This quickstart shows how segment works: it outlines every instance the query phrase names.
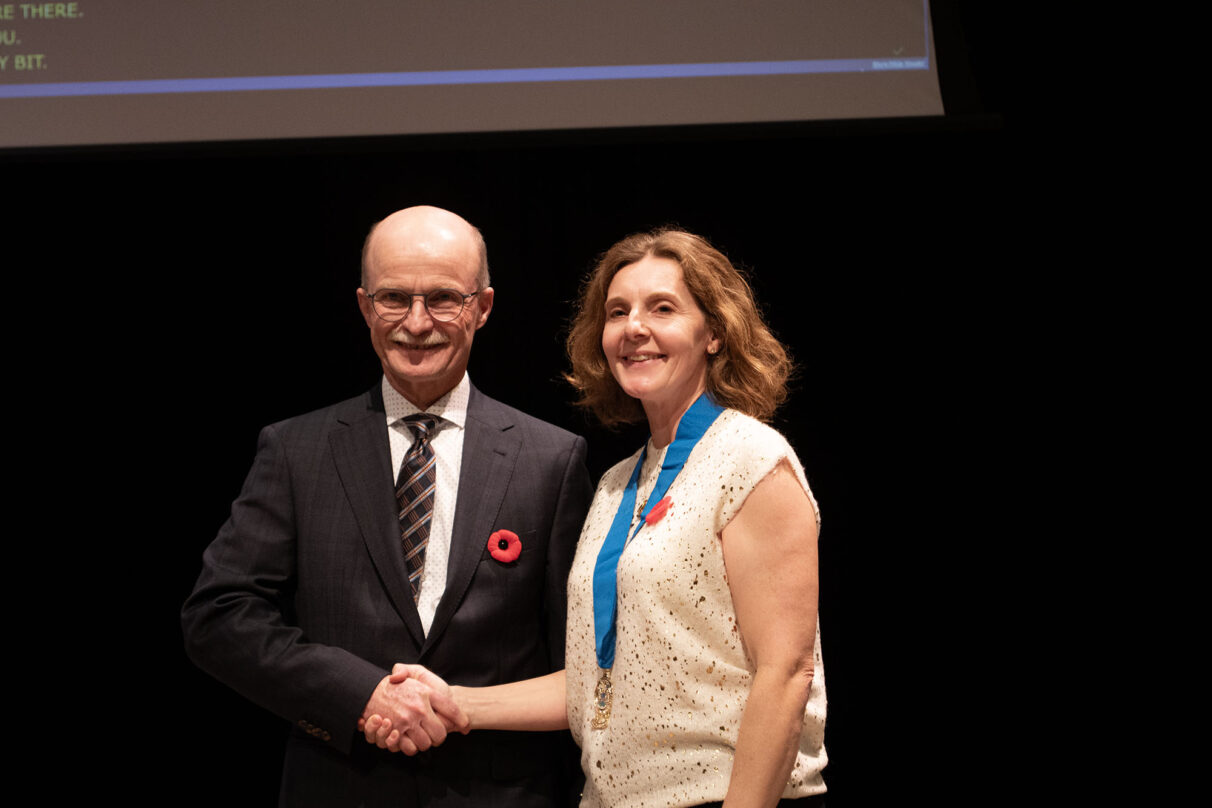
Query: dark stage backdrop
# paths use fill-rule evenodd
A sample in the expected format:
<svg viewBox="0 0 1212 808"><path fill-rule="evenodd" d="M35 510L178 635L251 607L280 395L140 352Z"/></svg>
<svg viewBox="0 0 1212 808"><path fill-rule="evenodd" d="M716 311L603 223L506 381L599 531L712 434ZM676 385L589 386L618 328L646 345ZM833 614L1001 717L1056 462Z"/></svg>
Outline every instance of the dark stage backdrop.
<svg viewBox="0 0 1212 808"><path fill-rule="evenodd" d="M663 130L657 133L288 143L45 155L4 161L3 256L12 396L35 416L16 424L23 472L17 502L57 528L39 530L9 566L36 576L47 607L13 627L12 641L41 667L28 721L39 727L88 727L48 753L64 767L88 760L89 792L126 796L129 804L274 805L285 724L194 669L183 654L177 613L199 570L201 553L224 520L252 459L260 426L356 394L378 382L378 367L355 303L360 245L371 222L402 206L429 202L458 212L480 227L488 243L497 306L473 348L471 376L484 392L589 437L595 478L646 437L637 430L607 433L570 406L561 341L579 281L602 249L634 230L672 223L705 235L750 271L774 331L793 351L801 369L777 422L802 458L823 510L821 619L829 695L830 806L867 805L910 794L936 798L974 786L990 729L1016 720L1010 695L986 692L987 640L1000 629L978 604L1001 563L1008 490L999 459L1013 446L1016 424L1001 413L1020 402L1009 330L1026 282L1016 257L1018 142L1001 120L977 118L761 129Z"/></svg>

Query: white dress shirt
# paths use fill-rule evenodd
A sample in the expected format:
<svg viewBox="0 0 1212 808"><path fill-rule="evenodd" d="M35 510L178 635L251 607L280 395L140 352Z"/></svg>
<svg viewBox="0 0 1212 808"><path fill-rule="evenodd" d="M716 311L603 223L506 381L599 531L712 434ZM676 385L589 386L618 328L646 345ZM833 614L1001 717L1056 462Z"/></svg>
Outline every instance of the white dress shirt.
<svg viewBox="0 0 1212 808"><path fill-rule="evenodd" d="M423 412L438 418L436 433L429 439L435 455L436 480L432 518L422 574L417 606L425 633L429 631L438 605L445 588L459 480L470 387L469 375L465 372L459 384L425 410L420 410L392 387L385 376L381 382L390 444L394 486L404 459L414 440L414 434L402 420L407 416Z"/></svg>

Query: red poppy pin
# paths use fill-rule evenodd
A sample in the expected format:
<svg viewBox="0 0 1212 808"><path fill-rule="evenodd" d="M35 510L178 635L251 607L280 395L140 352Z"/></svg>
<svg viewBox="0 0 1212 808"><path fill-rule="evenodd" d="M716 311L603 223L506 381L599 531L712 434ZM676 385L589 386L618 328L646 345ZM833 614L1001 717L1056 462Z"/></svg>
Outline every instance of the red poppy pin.
<svg viewBox="0 0 1212 808"><path fill-rule="evenodd" d="M488 541L487 547L492 557L499 562L508 563L515 561L520 555L522 547L521 542L517 534L509 530L501 529L492 533Z"/></svg>
<svg viewBox="0 0 1212 808"><path fill-rule="evenodd" d="M672 503L670 497L666 496L655 505L652 508L645 517L645 524L652 525L660 521L665 515Z"/></svg>

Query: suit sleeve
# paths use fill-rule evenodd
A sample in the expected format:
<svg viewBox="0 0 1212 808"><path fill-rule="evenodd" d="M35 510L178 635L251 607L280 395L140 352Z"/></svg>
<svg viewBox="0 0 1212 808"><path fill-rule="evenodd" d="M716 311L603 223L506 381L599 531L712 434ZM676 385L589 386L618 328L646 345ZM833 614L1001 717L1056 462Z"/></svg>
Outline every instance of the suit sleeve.
<svg viewBox="0 0 1212 808"><path fill-rule="evenodd" d="M310 642L295 622L292 597L297 583L297 535L291 474L284 443L273 425L261 431L255 461L229 519L204 554L202 572L181 613L187 654L196 665L248 698L316 737L348 753L356 733L356 722L375 687L387 671L339 647Z"/></svg>
<svg viewBox="0 0 1212 808"><path fill-rule="evenodd" d="M587 445L585 439L578 436L574 440L565 465L562 483L553 520L547 572L547 627L552 671L564 668L565 630L567 611L567 579L593 490L586 464Z"/></svg>

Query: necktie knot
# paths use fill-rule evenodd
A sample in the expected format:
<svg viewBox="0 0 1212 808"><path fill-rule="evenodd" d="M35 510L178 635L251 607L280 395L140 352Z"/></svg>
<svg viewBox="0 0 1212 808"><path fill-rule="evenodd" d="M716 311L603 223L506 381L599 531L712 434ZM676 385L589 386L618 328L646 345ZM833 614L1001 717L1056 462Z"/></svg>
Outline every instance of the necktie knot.
<svg viewBox="0 0 1212 808"><path fill-rule="evenodd" d="M423 413L417 413L406 417L403 420L405 424L413 434L415 440L423 442L429 440L436 430L439 419L435 416Z"/></svg>

